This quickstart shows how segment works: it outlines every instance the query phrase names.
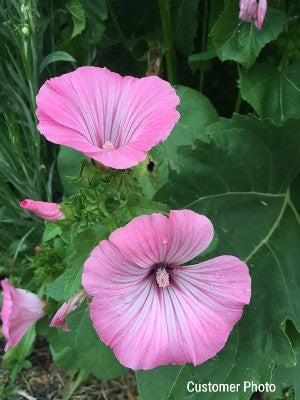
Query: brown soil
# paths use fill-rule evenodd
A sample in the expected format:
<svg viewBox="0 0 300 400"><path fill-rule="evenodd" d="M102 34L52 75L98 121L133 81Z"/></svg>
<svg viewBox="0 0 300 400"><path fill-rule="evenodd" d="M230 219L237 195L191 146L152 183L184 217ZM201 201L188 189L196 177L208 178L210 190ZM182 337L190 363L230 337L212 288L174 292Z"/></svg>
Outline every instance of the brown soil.
<svg viewBox="0 0 300 400"><path fill-rule="evenodd" d="M45 340L39 338L32 354L29 359L32 364L32 368L22 371L17 378L15 385L17 389L10 397L1 397L1 400L11 399L18 400L61 400L70 375L68 371L60 370L52 363L47 344ZM82 383L69 399L72 400L138 400L135 377L133 373L128 373L127 375L119 378L107 381L102 380L98 380L90 376L86 382ZM10 371L0 369L0 393L2 387L8 387Z"/></svg>

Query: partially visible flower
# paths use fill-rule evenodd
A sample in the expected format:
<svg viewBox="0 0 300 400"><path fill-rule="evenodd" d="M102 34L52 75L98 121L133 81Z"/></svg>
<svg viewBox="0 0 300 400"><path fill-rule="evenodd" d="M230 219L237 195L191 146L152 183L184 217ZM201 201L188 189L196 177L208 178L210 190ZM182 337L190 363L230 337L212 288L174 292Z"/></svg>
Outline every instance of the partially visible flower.
<svg viewBox="0 0 300 400"><path fill-rule="evenodd" d="M36 113L39 120L38 129L51 142L68 146L76 149L107 167L122 169L134 166L146 158L147 151L160 142L166 140L179 117L176 107L179 103L179 99L174 90L169 83L155 76L145 77L140 79L129 76L123 77L104 68L94 67L81 67L73 72L46 81L40 90L36 99L38 107Z"/></svg>
<svg viewBox="0 0 300 400"><path fill-rule="evenodd" d="M240 0L240 9L239 18L242 20L246 22L250 22L254 18L256 11L257 5L257 1L255 0Z"/></svg>
<svg viewBox="0 0 300 400"><path fill-rule="evenodd" d="M251 292L251 281L246 264L236 257L230 256L222 256L194 265L183 265L206 249L213 237L213 226L207 218L189 210L170 211L169 218L159 213L137 217L125 226L114 231L107 240L102 240L85 263L82 280L84 288L93 299L90 305L90 313L93 324L101 340L112 348L116 356L122 364L133 369L150 369L159 365L192 363L196 365L203 363L222 349L234 325L241 317L244 305L249 304Z"/></svg>
<svg viewBox="0 0 300 400"><path fill-rule="evenodd" d="M66 317L69 313L77 308L87 296L87 293L83 290L82 290L78 292L73 296L71 298L68 302L63 304L58 310L51 321L50 326L51 327L56 327L61 326L63 327L63 331L67 332L71 330L67 327L66 322L66 320L65 322Z"/></svg>
<svg viewBox="0 0 300 400"><path fill-rule="evenodd" d="M35 294L20 288L16 288L8 283L8 279L1 280L3 302L1 311L2 327L2 331L7 341L4 350L7 351L9 347L17 345L27 331L34 323L45 315L44 308L46 304Z"/></svg>
<svg viewBox="0 0 300 400"><path fill-rule="evenodd" d="M53 221L60 220L65 218L63 213L62 213L60 209L60 205L56 203L37 201L30 199L24 199L20 204L21 207L36 214L38 216L46 220Z"/></svg>
<svg viewBox="0 0 300 400"><path fill-rule="evenodd" d="M257 29L261 29L265 16L267 8L267 1L265 0L258 0L258 4L256 0L240 0L240 9L239 18L244 21L247 22L254 21L254 23L257 28Z"/></svg>
<svg viewBox="0 0 300 400"><path fill-rule="evenodd" d="M35 251L41 251L42 249L42 247L38 245L36 246L35 247Z"/></svg>
<svg viewBox="0 0 300 400"><path fill-rule="evenodd" d="M259 0L258 7L257 5L255 16L255 21L254 19L255 26L259 29L261 29L265 16L267 9L267 1L265 0Z"/></svg>

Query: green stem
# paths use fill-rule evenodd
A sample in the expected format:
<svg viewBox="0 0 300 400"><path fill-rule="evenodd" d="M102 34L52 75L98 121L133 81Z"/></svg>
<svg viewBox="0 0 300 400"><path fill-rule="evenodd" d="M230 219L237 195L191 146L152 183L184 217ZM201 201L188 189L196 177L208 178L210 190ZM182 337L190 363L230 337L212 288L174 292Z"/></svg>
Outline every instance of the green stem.
<svg viewBox="0 0 300 400"><path fill-rule="evenodd" d="M158 0L159 4L160 17L161 21L162 28L164 41L166 62L168 79L171 84L173 84L176 82L175 59L175 54L172 37L171 17L170 8L170 0Z"/></svg>
<svg viewBox="0 0 300 400"><path fill-rule="evenodd" d="M207 33L208 13L208 0L205 0L204 7L204 16L202 28L201 48L201 52L205 52L206 51ZM204 81L205 69L204 71L205 66L205 62L203 61L201 65L200 72L200 79L199 88L200 92L203 92L204 85Z"/></svg>
<svg viewBox="0 0 300 400"><path fill-rule="evenodd" d="M238 75L238 81L237 79L238 87L238 92L236 100L235 108L234 109L234 113L239 113L240 111L242 100L240 89L240 83L242 79L243 73L243 72L239 64L237 63L236 63Z"/></svg>
<svg viewBox="0 0 300 400"><path fill-rule="evenodd" d="M75 380L74 381L72 375L70 379L68 382L63 391L62 400L69 400L73 394L83 381L85 381L89 376L89 372L83 369L79 370L79 371Z"/></svg>

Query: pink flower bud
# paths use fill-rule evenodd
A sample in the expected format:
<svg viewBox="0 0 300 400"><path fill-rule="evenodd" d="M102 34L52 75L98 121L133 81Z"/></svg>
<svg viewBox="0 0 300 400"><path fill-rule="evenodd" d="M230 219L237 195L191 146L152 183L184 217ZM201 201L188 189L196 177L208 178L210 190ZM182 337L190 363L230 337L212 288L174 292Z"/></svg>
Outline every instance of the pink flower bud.
<svg viewBox="0 0 300 400"><path fill-rule="evenodd" d="M77 308L87 296L87 293L83 290L82 290L78 292L73 296L71 298L67 303L63 303L63 304L58 310L54 316L50 324L50 327L56 327L61 326L63 327L63 331L67 332L71 330L67 327L65 319L69 313Z"/></svg>
<svg viewBox="0 0 300 400"><path fill-rule="evenodd" d="M246 22L250 22L254 18L257 6L257 4L256 0L240 0L240 9L239 18L244 21Z"/></svg>
<svg viewBox="0 0 300 400"><path fill-rule="evenodd" d="M257 28L257 29L261 29L265 16L267 8L267 1L265 0L259 0L257 4L257 0L240 0L240 9L239 18L244 21L247 22L254 21L254 23Z"/></svg>
<svg viewBox="0 0 300 400"><path fill-rule="evenodd" d="M265 0L259 0L258 6L256 8L255 16L255 20L254 22L257 29L261 29L265 16L267 9L267 1Z"/></svg>
<svg viewBox="0 0 300 400"><path fill-rule="evenodd" d="M53 221L60 220L65 218L63 213L60 210L60 205L56 203L37 201L30 199L24 199L20 204L21 207L36 214L38 216L46 220Z"/></svg>
<svg viewBox="0 0 300 400"><path fill-rule="evenodd" d="M37 295L23 289L17 288L9 284L8 279L1 280L3 302L1 311L2 327L2 331L7 341L4 351L7 351L9 347L17 345L27 331L38 319L42 318L45 314L44 310L45 304Z"/></svg>

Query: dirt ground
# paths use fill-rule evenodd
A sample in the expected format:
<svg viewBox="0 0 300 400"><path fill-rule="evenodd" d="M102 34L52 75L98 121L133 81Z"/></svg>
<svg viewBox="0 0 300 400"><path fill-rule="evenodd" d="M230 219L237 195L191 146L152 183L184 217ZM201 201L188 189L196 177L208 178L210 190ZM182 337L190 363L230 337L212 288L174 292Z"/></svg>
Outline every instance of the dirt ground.
<svg viewBox="0 0 300 400"><path fill-rule="evenodd" d="M57 368L52 362L46 341L39 338L32 354L29 359L32 364L32 368L22 371L19 375L16 381L17 390L10 398L16 400L61 400L67 383L70 376L68 372ZM119 378L107 381L95 379L91 375L86 382L82 383L69 399L72 400L138 400L135 377L133 373L128 373L127 375ZM10 371L0 369L0 389L4 386L8 385ZM2 398L0 393L1 400L6 400L6 397Z"/></svg>

